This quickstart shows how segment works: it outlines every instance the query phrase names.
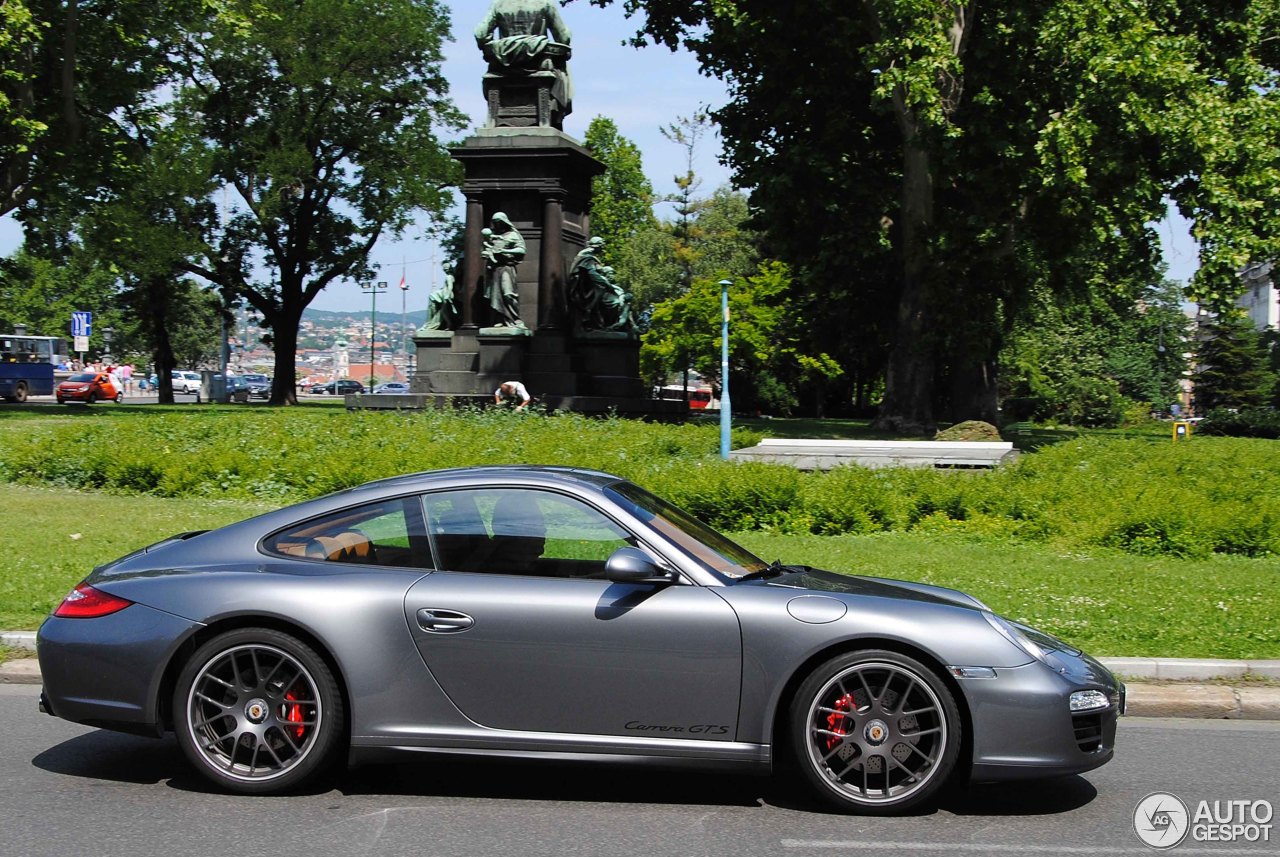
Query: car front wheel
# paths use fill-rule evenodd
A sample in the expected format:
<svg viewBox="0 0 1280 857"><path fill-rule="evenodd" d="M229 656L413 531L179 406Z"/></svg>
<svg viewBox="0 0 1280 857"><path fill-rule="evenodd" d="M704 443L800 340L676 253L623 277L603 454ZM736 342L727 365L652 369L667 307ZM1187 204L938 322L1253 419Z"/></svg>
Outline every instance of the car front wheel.
<svg viewBox="0 0 1280 857"><path fill-rule="evenodd" d="M327 664L310 646L287 634L264 628L243 628L223 634L203 645L189 660L179 676L173 699L175 731L185 755L203 776L225 790L245 794L267 794L291 791L315 781L335 761L344 733L344 707L337 683Z"/></svg>
<svg viewBox="0 0 1280 857"><path fill-rule="evenodd" d="M848 812L883 815L905 812L929 800L944 785L957 764L961 743L961 718L951 693L934 672L914 659L891 651L870 650L843 654L823 664L802 683L790 705L790 748L800 776L827 802Z"/></svg>

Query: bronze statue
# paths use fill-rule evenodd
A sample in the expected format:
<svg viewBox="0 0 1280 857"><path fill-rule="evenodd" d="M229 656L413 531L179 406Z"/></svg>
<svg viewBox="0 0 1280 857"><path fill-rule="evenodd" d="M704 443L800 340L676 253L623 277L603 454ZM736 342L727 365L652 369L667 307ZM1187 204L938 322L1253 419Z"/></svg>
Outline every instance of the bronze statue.
<svg viewBox="0 0 1280 857"><path fill-rule="evenodd" d="M492 4L475 29L477 43L489 64L489 73L501 76L547 72L556 74L556 81L551 93L562 116L571 113L572 84L567 68L567 60L571 54L570 43L571 35L561 16L556 0L493 0Z"/></svg>
<svg viewBox="0 0 1280 857"><path fill-rule="evenodd" d="M458 311L455 301L455 275L451 266L446 264L444 268L444 281L441 287L430 294L427 319L425 323L421 329L425 331L438 330L453 330L457 327Z"/></svg>
<svg viewBox="0 0 1280 857"><path fill-rule="evenodd" d="M632 297L623 287L614 280L614 269L609 266L604 266L599 270L606 287L601 292L598 297L599 315L603 330L634 333L636 329L632 313Z"/></svg>
<svg viewBox="0 0 1280 857"><path fill-rule="evenodd" d="M570 267L567 281L569 301L574 310L578 329L586 331L635 333L631 295L613 279L614 268L602 265L603 239L593 236L584 249L578 253Z"/></svg>
<svg viewBox="0 0 1280 857"><path fill-rule="evenodd" d="M517 281L517 266L527 252L524 239L505 214L499 211L492 216L492 229L483 229L484 243L482 254L486 263L486 272L484 296L496 317L494 327L525 327L520 317L519 299Z"/></svg>
<svg viewBox="0 0 1280 857"><path fill-rule="evenodd" d="M597 307L600 284L597 269L602 263L601 255L604 247L604 240L599 237L592 237L586 246L575 257L570 267L567 278L568 299L570 304L584 329L597 329Z"/></svg>

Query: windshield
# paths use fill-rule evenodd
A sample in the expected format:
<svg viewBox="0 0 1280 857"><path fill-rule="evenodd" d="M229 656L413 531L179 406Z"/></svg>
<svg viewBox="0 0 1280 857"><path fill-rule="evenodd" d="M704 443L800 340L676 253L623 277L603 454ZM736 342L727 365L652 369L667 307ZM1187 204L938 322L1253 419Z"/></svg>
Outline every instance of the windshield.
<svg viewBox="0 0 1280 857"><path fill-rule="evenodd" d="M267 378L265 375L255 374L246 374L242 376L246 382L255 383L269 383Z"/></svg>
<svg viewBox="0 0 1280 857"><path fill-rule="evenodd" d="M72 382L85 383L95 381L96 375L92 373L79 373L71 376L68 380Z"/></svg>
<svg viewBox="0 0 1280 857"><path fill-rule="evenodd" d="M735 579L767 567L766 563L748 551L699 521L688 513L631 483L619 482L605 489L605 493L615 502L662 534L688 556L707 568L727 577Z"/></svg>

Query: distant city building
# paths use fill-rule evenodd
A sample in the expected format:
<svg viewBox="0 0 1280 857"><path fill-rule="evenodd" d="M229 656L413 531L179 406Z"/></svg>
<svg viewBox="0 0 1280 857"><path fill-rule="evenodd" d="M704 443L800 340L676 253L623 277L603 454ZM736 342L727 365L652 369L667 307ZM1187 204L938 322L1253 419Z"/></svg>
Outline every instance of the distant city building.
<svg viewBox="0 0 1280 857"><path fill-rule="evenodd" d="M1245 291L1236 299L1236 305L1247 313L1257 330L1280 330L1280 293L1277 289L1274 275L1275 271L1272 262L1250 264L1240 274Z"/></svg>

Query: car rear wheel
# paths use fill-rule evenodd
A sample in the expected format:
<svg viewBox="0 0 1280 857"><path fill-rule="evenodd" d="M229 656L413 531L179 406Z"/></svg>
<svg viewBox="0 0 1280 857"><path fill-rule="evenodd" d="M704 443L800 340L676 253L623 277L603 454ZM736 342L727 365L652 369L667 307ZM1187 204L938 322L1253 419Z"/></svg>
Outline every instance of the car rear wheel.
<svg viewBox="0 0 1280 857"><path fill-rule="evenodd" d="M27 401L28 397L28 387L26 382L19 381L15 386L13 400L19 403L23 403Z"/></svg>
<svg viewBox="0 0 1280 857"><path fill-rule="evenodd" d="M930 800L946 782L956 765L961 745L961 718L951 693L934 672L916 660L891 651L871 650L840 655L819 667L800 686L790 706L790 746L799 774L823 800L845 811L877 815L901 813Z"/></svg>
<svg viewBox="0 0 1280 857"><path fill-rule="evenodd" d="M115 396L113 401L118 404L123 402L123 392L118 392Z"/></svg>
<svg viewBox="0 0 1280 857"><path fill-rule="evenodd" d="M173 702L175 732L186 756L203 776L225 790L246 794L268 794L294 790L318 779L336 759L344 733L344 708L339 688L327 664L310 646L289 635L269 629L245 628L222 634L202 646L186 664L177 681Z"/></svg>

